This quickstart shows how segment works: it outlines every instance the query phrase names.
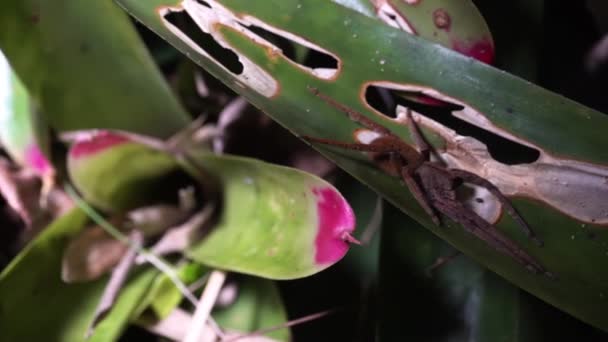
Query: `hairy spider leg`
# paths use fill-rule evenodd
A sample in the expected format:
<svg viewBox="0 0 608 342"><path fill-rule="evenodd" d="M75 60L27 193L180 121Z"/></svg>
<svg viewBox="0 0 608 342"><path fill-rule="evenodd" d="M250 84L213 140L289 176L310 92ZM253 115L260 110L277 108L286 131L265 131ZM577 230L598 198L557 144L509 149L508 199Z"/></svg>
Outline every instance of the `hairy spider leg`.
<svg viewBox="0 0 608 342"><path fill-rule="evenodd" d="M325 139L306 136L301 137L309 141L342 148L366 152L372 152L384 154L388 154L392 165L396 174L400 175L405 184L418 202L436 225L441 225L440 220L420 186L415 180L413 175L415 170L422 161L418 157L411 148L392 137L384 138L377 138L378 142L375 141L369 144L353 143L348 143ZM404 158L406 162L414 156L418 159L413 167L404 163ZM404 146L409 147L404 150Z"/></svg>
<svg viewBox="0 0 608 342"><path fill-rule="evenodd" d="M412 194L417 201L431 218L434 223L439 226L441 225L441 221L433 208L429 200L425 194L423 190L414 178L412 170L407 167L403 165L403 161L400 155L396 153L390 153L390 158L394 168L401 177Z"/></svg>
<svg viewBox="0 0 608 342"><path fill-rule="evenodd" d="M362 114L338 102L326 95L320 93L318 89L310 86L308 88L311 92L311 93L330 105L345 113L354 121L375 132L385 135L392 135L392 132L383 126L373 121L366 117Z"/></svg>
<svg viewBox="0 0 608 342"><path fill-rule="evenodd" d="M450 169L450 173L455 177L460 179L466 182L486 188L492 194L502 203L506 210L510 215L519 225L527 236L534 241L537 245L542 246L543 244L542 240L538 237L525 221L523 218L512 205L507 197L504 196L496 186L489 181L473 173L459 169Z"/></svg>
<svg viewBox="0 0 608 342"><path fill-rule="evenodd" d="M452 177L461 179L462 181L483 187L492 193L502 204L511 217L517 222L527 236L535 242L538 246L542 246L543 244L542 240L538 237L512 205L507 197L504 196L496 186L489 181L473 173L459 169L449 169L449 173ZM420 150L421 154L425 154L428 156L430 149L428 144L423 137L418 127L414 121L410 109L406 109L406 117L411 136ZM439 169L436 165L430 164L428 165Z"/></svg>
<svg viewBox="0 0 608 342"><path fill-rule="evenodd" d="M534 273L543 273L550 277L554 277L552 273L546 271L543 267L524 251L497 230L488 222L456 200L439 196L433 196L434 200L430 200L416 181L413 176L421 165L427 165L442 173L452 181L459 177L452 175L453 170L445 169L428 161L430 154L430 147L423 137L411 116L411 111L406 112L408 125L410 133L420 152L401 140L386 128L376 123L354 110L321 93L315 88L309 87L310 91L316 96L345 113L354 121L373 131L384 135L368 144L342 142L326 139L303 136L304 139L314 142L359 151L389 154L394 168L400 170L401 177L417 200L434 220L440 221L432 208L437 210L461 225L468 231L492 247L511 257ZM501 196L499 200L503 198L508 201L493 184L482 178L480 178L490 184ZM507 205L507 211L514 210L511 205Z"/></svg>
<svg viewBox="0 0 608 342"><path fill-rule="evenodd" d="M340 147L346 149L360 151L365 152L388 153L385 147L383 146L371 144L351 143L342 142L329 139L319 138L303 135L301 138L311 142L314 142L326 145Z"/></svg>
<svg viewBox="0 0 608 342"><path fill-rule="evenodd" d="M512 241L503 235L490 224L477 214L463 205L462 203L454 201L440 201L434 202L434 207L447 216L452 220L460 224L466 230L497 250L509 256L532 272L537 273L544 274L551 277L552 275L545 270L540 264L519 247Z"/></svg>
<svg viewBox="0 0 608 342"><path fill-rule="evenodd" d="M415 123L411 114L411 110L408 108L406 108L406 120L411 136L419 150L420 154L423 156L424 160L430 160L430 147L422 135L417 124Z"/></svg>

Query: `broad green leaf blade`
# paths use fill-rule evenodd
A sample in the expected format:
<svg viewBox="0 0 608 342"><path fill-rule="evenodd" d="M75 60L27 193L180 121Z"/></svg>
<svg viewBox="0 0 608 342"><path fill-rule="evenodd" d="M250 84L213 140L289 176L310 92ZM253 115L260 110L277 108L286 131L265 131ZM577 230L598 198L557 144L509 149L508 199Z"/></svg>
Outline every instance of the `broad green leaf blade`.
<svg viewBox="0 0 608 342"><path fill-rule="evenodd" d="M235 301L227 307L213 310L212 315L222 328L230 332L236 332L243 334L263 329L276 327L281 325L287 323L287 314L284 307L277 287L273 281L257 278L244 276L239 278L236 284L237 292ZM291 341L289 328L282 328L263 335L279 341Z"/></svg>
<svg viewBox="0 0 608 342"><path fill-rule="evenodd" d="M86 216L80 210L75 210L56 221L44 231L4 269L0 276L0 341L83 341L87 329L93 318L94 312L105 285L106 279L84 284L67 285L61 281L61 263L63 252L69 240L75 236L85 225L87 221ZM100 323L90 341L105 341L116 340L131 318L131 313L140 299L146 292L158 272L151 268L137 272L133 276L104 320Z"/></svg>
<svg viewBox="0 0 608 342"><path fill-rule="evenodd" d="M0 47L34 98L38 101L49 124L58 131L98 128L122 129L160 137L168 137L187 124L189 118L171 93L127 17L116 5L109 1L87 3L75 0L45 1L11 1L5 2L0 15Z"/></svg>
<svg viewBox="0 0 608 342"><path fill-rule="evenodd" d="M348 203L332 185L317 177L298 170L274 165L252 159L229 156L217 156L205 151L196 151L192 156L193 160L210 173L218 177L222 187L222 210L218 221L204 237L187 251L187 255L194 260L213 267L274 279L290 279L308 276L327 268L341 259L349 249L350 234L354 229L355 217Z"/></svg>
<svg viewBox="0 0 608 342"><path fill-rule="evenodd" d="M458 226L443 228L433 225L404 186L375 167L364 154L320 147L322 151L340 166L384 196L434 232L485 265L528 291L586 321L608 331L608 319L604 313L608 279L605 269L608 214L602 206L608 196L608 154L604 132L608 126L608 118L602 114L503 72L383 24L328 1L312 0L305 2L287 0L259 2L240 0L206 1L212 9L189 0L181 2L118 0L128 11L191 58L296 134L352 142L354 129L361 128L340 112L312 94L307 87L315 87L328 96L355 109L409 141L408 129L400 121L384 117L370 107L363 96L369 84L423 93L465 107L454 112L460 118L487 131L538 150L540 157L536 161L518 165L507 165L496 162L476 141L457 134L449 134L445 126L421 119L423 127L450 167L463 168L486 177L514 200L516 207L546 244L540 249L524 238L513 222L504 215L495 226L557 276L557 281L531 274L515 262L493 250ZM295 64L247 29L247 25L263 26L300 42L305 41L338 58L338 68L330 72L313 72ZM171 12L197 19L202 30L212 34L215 41L233 50L245 68L241 73L230 72L165 19ZM335 27L329 35L327 27ZM348 16L348 27L343 23Z"/></svg>

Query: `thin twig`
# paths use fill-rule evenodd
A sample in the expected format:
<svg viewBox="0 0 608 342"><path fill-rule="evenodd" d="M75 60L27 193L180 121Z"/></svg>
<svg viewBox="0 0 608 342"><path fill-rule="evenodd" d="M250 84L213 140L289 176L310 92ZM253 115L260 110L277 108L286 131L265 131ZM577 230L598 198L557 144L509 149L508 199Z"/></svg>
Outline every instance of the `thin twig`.
<svg viewBox="0 0 608 342"><path fill-rule="evenodd" d="M166 275L180 291L185 298L186 298L194 305L198 304L196 297L190 292L185 284L180 280L178 275L172 267L165 261L141 247L132 243L127 236L121 232L106 220L83 200L70 185L66 185L65 188L66 193L71 197L75 204L89 216L94 222L119 241L127 245L131 248L137 251L138 254L143 256L147 261Z"/></svg>
<svg viewBox="0 0 608 342"><path fill-rule="evenodd" d="M221 289L226 278L226 272L215 270L211 274L201 297L199 304L196 308L190 327L186 336L183 342L198 342L203 334L204 328Z"/></svg>
<svg viewBox="0 0 608 342"><path fill-rule="evenodd" d="M176 308L165 318L163 320L150 322L142 321L137 321L136 324L155 334L165 337L173 341L179 341L183 339L188 328L191 324L192 320L192 315L183 309ZM201 338L198 342L213 342L217 340L217 336L209 324L205 329Z"/></svg>
<svg viewBox="0 0 608 342"><path fill-rule="evenodd" d="M444 266L457 257L461 255L461 251L455 251L446 256L442 256L437 258L433 264L428 267L425 271L425 273L428 277L432 277L434 272L441 267Z"/></svg>
<svg viewBox="0 0 608 342"><path fill-rule="evenodd" d="M377 197L376 205L373 213L366 227L360 237L361 245L368 245L372 240L381 227L383 219L383 201L381 197Z"/></svg>
<svg viewBox="0 0 608 342"><path fill-rule="evenodd" d="M290 327L312 321L323 317L333 313L337 310L334 309L328 310L312 314L296 319L290 321L286 323L277 325L272 327L265 328L249 333L236 336L232 336L226 339L222 340L222 342L232 342L244 339L250 337L263 335L268 333L274 331Z"/></svg>
<svg viewBox="0 0 608 342"><path fill-rule="evenodd" d="M97 325L106 315L111 309L123 286L134 263L137 253L136 248L130 248L122 258L118 265L113 270L109 281L106 286L94 314L93 319L84 337L87 339L92 335ZM133 246L141 246L143 242L143 235L141 231L135 230L130 233L130 241Z"/></svg>
<svg viewBox="0 0 608 342"><path fill-rule="evenodd" d="M167 276L186 299L194 306L198 307L198 300L181 280L179 276L172 266L161 258L143 248L132 243L127 236L121 232L105 219L82 199L76 192L74 188L68 184L65 184L65 191L78 207L95 223L105 230L116 239L136 250L139 255L144 257L144 259L158 269ZM214 320L209 318L210 325L218 336L223 336L223 332L219 326Z"/></svg>

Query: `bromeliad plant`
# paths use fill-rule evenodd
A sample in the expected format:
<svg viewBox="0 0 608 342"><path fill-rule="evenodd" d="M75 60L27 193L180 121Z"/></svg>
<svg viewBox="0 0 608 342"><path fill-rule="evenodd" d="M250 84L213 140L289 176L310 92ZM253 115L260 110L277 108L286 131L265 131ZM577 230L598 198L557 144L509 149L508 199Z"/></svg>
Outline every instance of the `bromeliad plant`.
<svg viewBox="0 0 608 342"><path fill-rule="evenodd" d="M280 326L263 334L279 340L289 340L289 331L280 328L287 318L275 286L268 279L294 279L317 273L340 260L347 252L355 222L354 212L336 189L325 181L307 173L246 158L213 155L207 146L191 143L192 127L186 127L185 114L161 80L121 11L112 5L98 4L91 8L76 1L64 1L61 6L41 6L45 16L23 30L31 33L29 58L65 67L68 59L84 73L77 76L72 72L53 74L56 70L49 66L49 73L37 74L18 58L24 52L12 35L0 35L0 45L23 78L33 97L42 106L41 127L53 130L70 144L66 159L67 179L78 189L86 204L67 187L79 207L52 224L0 273L0 339L76 341L88 336L92 340L116 340L129 322L136 322L153 330L163 319L183 325L189 314L176 307L184 296L193 304L199 304L184 286L208 273L200 265L257 276L263 280L241 279L242 293L222 310L220 323L231 335ZM70 92L98 76L110 85L115 76L104 72L121 70L126 64L129 72L146 74L144 80L128 79L141 91L121 101L122 95L87 93L92 102L72 98ZM82 15L89 17L86 27L69 35L76 40L95 40L98 46L110 46L128 51L119 60L103 59L94 64L90 62L109 51L79 50L80 56L58 49L55 43L73 49L72 43L58 32L41 28L64 18L82 20ZM12 128L22 121L33 122L34 112L8 106L5 121ZM12 15L0 16L0 23L7 26L17 17L28 16L38 7L27 2L14 5ZM39 150L48 151L49 145L28 125L27 136ZM103 101L104 115L81 116L88 106ZM168 253L186 257L177 270L161 258ZM63 98L48 96L47 88L67 87ZM152 262L159 270L149 266L133 266L144 261ZM168 279L178 287L159 286ZM152 122L151 126L141 125L143 117ZM205 324L204 320L191 322L193 327ZM100 277L112 270L110 281ZM106 218L99 215L91 206L103 211ZM24 317L28 317L28 325L18 324ZM176 138L166 141L169 131ZM136 114L152 110L153 115ZM10 146L12 136L4 134ZM163 104L155 108L154 100ZM135 117L124 116L126 110ZM215 335L222 335L216 326Z"/></svg>
<svg viewBox="0 0 608 342"><path fill-rule="evenodd" d="M494 46L486 25L470 1L330 1L158 0L117 0L131 14L297 135L314 141L358 150L352 151L319 145L323 153L439 236L519 286L587 322L608 330L603 299L607 292L604 266L608 193L608 157L601 147L605 140L598 131L608 123L602 115L495 69L419 38L415 34L487 63L494 58ZM205 148L184 143L187 139L164 140L185 128L190 120L165 85L123 14L110 4L62 0L51 3L11 2L0 15L0 24L20 31L0 30L0 46L44 112L42 126L60 134L78 131L66 159L69 177L87 202L108 214L93 226L79 209L55 222L0 274L0 337L9 340L37 339L80 340L88 330L93 340L115 340L129 321L153 328L155 323L185 316L178 304L184 296L172 284L191 283L208 271L201 265L274 279L288 279L311 275L338 261L346 252L354 224L353 212L333 186L310 175L249 159L213 155ZM222 325L246 332L286 322L286 316L271 282L244 280L245 300L265 298L256 309L235 302L236 317L245 312L249 324ZM110 309L97 307L105 280L66 285L58 276L70 281L93 280L123 260L137 264L136 250L143 256L153 256L165 275L150 267L138 267L127 283L115 267L111 279L126 284ZM495 141L533 153L523 161L504 159ZM187 258L176 271L167 268L160 256L178 251ZM516 232L519 224L532 229L545 243L541 249ZM421 131L419 139L399 116L405 106L413 109L410 115ZM107 266L82 261L93 255L115 253L114 258L101 259ZM109 235L108 231L134 238L126 248ZM26 316L39 330L9 323ZM572 120L585 138L569 140ZM594 240L580 238L582 229L594 232ZM149 240L149 251L133 242ZM265 324L255 324L256 317L270 317ZM40 272L31 272L42 261L46 267ZM273 338L285 340L290 337L284 331ZM431 146L419 150L425 139Z"/></svg>
<svg viewBox="0 0 608 342"><path fill-rule="evenodd" d="M447 229L437 226L400 181L380 171L361 153L322 148L324 154L438 235L509 280L546 301L600 328L607 329L608 322L605 317L606 273L603 266L606 236L608 185L608 156L602 147L607 142L598 127L608 127L606 116L484 64L396 29L397 23L408 22L396 7L415 8L420 2L372 1L376 6L358 6L365 1L269 1L262 3L239 0L219 0L170 2L159 0L142 1L118 0L126 10L192 59L297 135L348 142L357 134L358 125L307 90L314 87L337 103L343 103L409 144L413 139L395 111L398 103L413 108L424 115L413 115L435 152L448 168L460 169L479 176L496 186L513 204L545 244L541 249L515 235L517 222L501 214L506 209L497 198L477 187L471 187L465 205L506 234L554 277L545 277L532 274L501 252L471 237L459 226ZM324 63L315 65L299 61L278 45L282 39L323 57ZM458 24L456 12L449 10L440 13L435 11L434 29L424 31L450 34L450 27ZM505 158L500 147L510 145L524 152L521 158ZM491 55L492 43L478 45L474 40L470 46L481 46L486 55ZM229 58L219 58L210 46L220 46ZM376 11L380 20L355 13L349 6L371 16ZM572 122L580 134L576 140L571 139ZM373 99L392 94L384 104ZM595 239L579 238L591 230ZM205 33L206 40L198 41L193 37ZM419 110L421 103L435 108Z"/></svg>

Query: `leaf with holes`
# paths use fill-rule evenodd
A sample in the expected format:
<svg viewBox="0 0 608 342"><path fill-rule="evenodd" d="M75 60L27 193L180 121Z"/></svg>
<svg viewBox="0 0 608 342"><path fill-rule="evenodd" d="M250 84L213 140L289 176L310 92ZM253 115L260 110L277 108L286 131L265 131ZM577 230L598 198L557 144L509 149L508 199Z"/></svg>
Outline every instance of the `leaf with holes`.
<svg viewBox="0 0 608 342"><path fill-rule="evenodd" d="M4 7L0 14L0 48L6 55L14 69L41 107L43 119L56 131L106 128L121 129L166 138L188 123L188 116L173 96L126 15L111 1L87 3L76 0L42 1L26 0L11 0L3 3Z"/></svg>
<svg viewBox="0 0 608 342"><path fill-rule="evenodd" d="M324 154L440 236L519 286L585 321L608 330L604 301L608 291L608 276L605 272L608 216L608 156L604 132L608 127L608 118L597 112L482 63L398 30L332 2L317 0L302 1L288 0L257 2L242 0L216 0L150 1L118 0L128 11L191 58L296 134L347 142L357 142L354 135L361 127L336 108L308 91L311 86L330 98L355 110L409 143L413 142L405 125L396 116L397 105L412 107L418 112L414 118L447 167L463 169L487 179L512 200L517 209L546 244L541 249L529 241L517 229L516 223L503 214L503 207L493 196L474 187L460 194L468 205L554 274L556 279L532 274L509 258L489 247L456 225L446 228L436 226L400 180L383 172L363 153L319 146ZM295 45L303 45L324 55L325 64L301 64L284 55L283 51L259 34L260 30L284 37ZM242 69L232 71L218 61L218 56L206 49L206 41L199 41L183 32L175 17L191 21L218 45L231 50ZM444 104L439 112L401 96L390 96L391 92L421 94Z"/></svg>

